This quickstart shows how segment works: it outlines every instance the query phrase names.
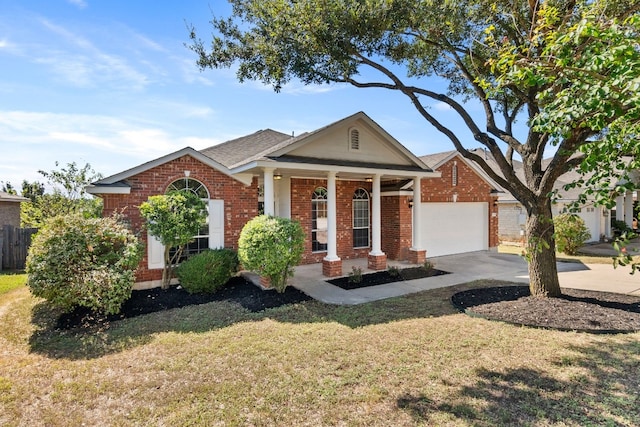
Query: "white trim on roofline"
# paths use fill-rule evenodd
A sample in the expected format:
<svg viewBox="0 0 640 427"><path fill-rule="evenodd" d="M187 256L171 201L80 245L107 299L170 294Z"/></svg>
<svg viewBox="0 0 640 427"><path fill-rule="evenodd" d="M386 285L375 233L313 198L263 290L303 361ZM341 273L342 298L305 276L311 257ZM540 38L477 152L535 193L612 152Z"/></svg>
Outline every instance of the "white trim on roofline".
<svg viewBox="0 0 640 427"><path fill-rule="evenodd" d="M497 183L479 166L473 162L463 157L459 152L454 150L448 155L435 164L433 167L434 170L440 167L453 158L457 157L471 168L486 182L491 186L495 188L499 194L505 193L505 190Z"/></svg>
<svg viewBox="0 0 640 427"><path fill-rule="evenodd" d="M345 166L320 164L304 163L278 162L273 160L258 160L238 167L233 169L233 173L241 173L249 171L253 169L266 167L269 168L275 168L281 171L293 170L294 171L305 170L317 172L332 172L362 174L375 174L396 176L400 176L410 178L416 177L425 178L437 178L441 177L441 172L432 171L430 170L414 171L398 169L372 168L363 167Z"/></svg>
<svg viewBox="0 0 640 427"><path fill-rule="evenodd" d="M93 183L96 188L102 185L114 184L118 182L151 169L158 166L179 158L183 156L188 155L201 162L247 185L251 185L251 179L244 175L235 175L225 166L190 147L185 148L132 168Z"/></svg>
<svg viewBox="0 0 640 427"><path fill-rule="evenodd" d="M131 186L121 186L99 185L91 184L85 187L85 191L90 194L130 194L131 190Z"/></svg>
<svg viewBox="0 0 640 427"><path fill-rule="evenodd" d="M426 170L431 170L426 164L379 125L365 113L361 111L352 115L337 121L322 128L299 137L297 141L282 148L269 153L269 156L277 157L288 153L311 142L330 129L334 128L339 125L350 122L354 122L361 119L376 132L380 135L397 150L416 166Z"/></svg>

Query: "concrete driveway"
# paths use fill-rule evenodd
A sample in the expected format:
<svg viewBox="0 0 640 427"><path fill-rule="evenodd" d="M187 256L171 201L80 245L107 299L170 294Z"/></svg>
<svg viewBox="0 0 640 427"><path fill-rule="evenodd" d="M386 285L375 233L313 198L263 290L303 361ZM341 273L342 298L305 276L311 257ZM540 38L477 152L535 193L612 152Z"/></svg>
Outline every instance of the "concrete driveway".
<svg viewBox="0 0 640 427"><path fill-rule="evenodd" d="M529 282L527 263L523 258L517 255L504 254L488 251L470 253L432 258L435 268L450 272L446 275L350 290L344 290L326 282L321 273L321 267L317 265L298 266L291 284L315 299L332 304L358 304L447 286L451 286L481 279L493 279L524 283ZM629 275L630 269L615 268L610 264L589 264L558 262L558 268L561 287L631 294L640 296L640 274ZM343 260L343 271L351 271L352 265L362 267L366 271L366 260Z"/></svg>

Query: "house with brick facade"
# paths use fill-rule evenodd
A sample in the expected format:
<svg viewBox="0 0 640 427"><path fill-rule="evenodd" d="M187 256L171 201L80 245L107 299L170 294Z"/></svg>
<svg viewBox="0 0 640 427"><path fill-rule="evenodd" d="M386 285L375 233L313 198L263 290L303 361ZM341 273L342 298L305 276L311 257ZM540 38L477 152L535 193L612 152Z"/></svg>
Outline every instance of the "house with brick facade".
<svg viewBox="0 0 640 427"><path fill-rule="evenodd" d="M24 197L0 191L0 229L5 225L9 225L15 227L20 227L20 219L21 203L30 201L29 199Z"/></svg>
<svg viewBox="0 0 640 427"><path fill-rule="evenodd" d="M428 166L365 114L359 112L315 131L295 136L267 129L199 151L188 147L93 183L86 191L103 199L104 216L121 211L135 230L143 230L143 222L137 207L153 195L164 194L172 189L193 191L208 203L208 224L187 248L190 254L209 248L225 247L236 249L240 232L247 221L262 213L295 219L300 222L307 235L303 264L317 263L326 277L343 275L342 260L358 258L367 259L369 268L375 270L386 269L387 259L407 260L413 263L422 263L427 254L441 255L458 251L485 249L495 245L492 228L493 196L488 185L466 184L467 166L460 163L458 171L460 177L457 197L440 182L443 175ZM441 232L442 211L427 209L430 203L483 203L483 209L468 210L470 215L481 214L484 222L483 242L477 246L445 247L452 238L445 233L443 242L429 237L437 230ZM143 231L141 237L147 249L137 273L137 288L159 286L163 266L163 246ZM447 163L440 166L446 175L449 171ZM476 196L468 195L466 191L483 192ZM444 250L436 249L445 244Z"/></svg>

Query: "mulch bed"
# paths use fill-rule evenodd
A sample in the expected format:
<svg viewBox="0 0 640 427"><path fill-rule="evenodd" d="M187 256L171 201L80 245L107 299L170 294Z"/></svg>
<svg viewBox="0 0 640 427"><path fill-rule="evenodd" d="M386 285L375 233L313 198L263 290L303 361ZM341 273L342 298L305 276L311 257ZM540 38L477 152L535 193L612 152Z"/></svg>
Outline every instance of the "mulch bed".
<svg viewBox="0 0 640 427"><path fill-rule="evenodd" d="M453 295L451 301L456 308L471 315L513 324L570 331L578 331L596 333L619 333L640 331L640 297L628 295L573 289L562 289L563 295L559 298L538 298L530 296L528 286L512 286L481 288L464 291Z"/></svg>
<svg viewBox="0 0 640 427"><path fill-rule="evenodd" d="M362 280L359 282L353 282L349 276L328 280L327 282L346 290L349 290L401 281L418 279L449 274L449 272L444 271L433 268L427 269L420 267L411 267L398 270L399 275L393 275L388 270L372 273L362 274Z"/></svg>
<svg viewBox="0 0 640 427"><path fill-rule="evenodd" d="M233 277L226 286L215 293L211 294L204 293L192 294L177 286L173 286L168 289L155 288L147 290L134 290L130 299L123 304L121 312L116 315L103 316L83 307L77 308L72 312L61 315L57 322L57 329L69 329L80 326L120 320L160 311L192 305L204 304L215 301L227 301L235 303L252 312L258 312L270 308L311 300L309 296L290 286L286 288L284 293L279 293L274 290L263 290L241 277Z"/></svg>

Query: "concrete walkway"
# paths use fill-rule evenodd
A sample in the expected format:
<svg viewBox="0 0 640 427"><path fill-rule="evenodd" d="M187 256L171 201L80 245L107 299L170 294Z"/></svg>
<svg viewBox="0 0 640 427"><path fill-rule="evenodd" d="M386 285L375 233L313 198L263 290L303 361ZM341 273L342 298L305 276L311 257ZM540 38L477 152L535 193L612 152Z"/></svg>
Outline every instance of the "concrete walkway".
<svg viewBox="0 0 640 427"><path fill-rule="evenodd" d="M483 251L456 255L430 258L435 268L450 272L451 274L349 290L344 290L328 283L322 273L322 266L318 264L298 266L291 284L315 299L329 304L359 304L447 286L451 286L481 279L492 279L525 283L529 282L527 262L518 255L504 254L488 251ZM558 262L558 268L561 287L631 294L640 296L640 274L629 275L630 268L613 269L612 264L589 264ZM373 272L366 269L366 259L343 260L343 272L348 273L354 265L362 268L364 273ZM396 265L401 268L413 266L405 263L390 261L389 265Z"/></svg>

